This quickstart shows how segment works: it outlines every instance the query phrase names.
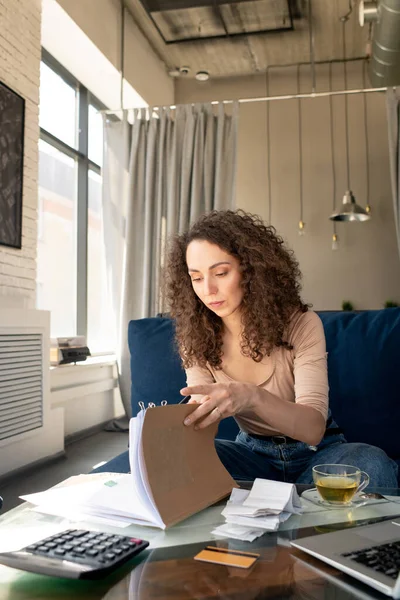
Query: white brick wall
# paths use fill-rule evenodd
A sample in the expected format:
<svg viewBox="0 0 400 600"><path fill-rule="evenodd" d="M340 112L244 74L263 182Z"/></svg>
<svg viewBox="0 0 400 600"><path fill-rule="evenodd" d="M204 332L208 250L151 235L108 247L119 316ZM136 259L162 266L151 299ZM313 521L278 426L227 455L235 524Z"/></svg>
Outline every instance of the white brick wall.
<svg viewBox="0 0 400 600"><path fill-rule="evenodd" d="M0 0L0 80L25 98L25 121L24 154L22 250L17 250L0 245L0 305L10 305L31 308L35 307L37 228L38 172L38 150L39 128L38 116L41 43L41 0Z"/></svg>

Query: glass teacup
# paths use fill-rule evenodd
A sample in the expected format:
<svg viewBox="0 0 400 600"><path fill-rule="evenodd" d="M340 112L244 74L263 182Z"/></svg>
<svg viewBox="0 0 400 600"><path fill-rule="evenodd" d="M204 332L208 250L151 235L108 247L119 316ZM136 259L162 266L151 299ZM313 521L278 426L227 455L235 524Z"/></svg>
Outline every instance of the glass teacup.
<svg viewBox="0 0 400 600"><path fill-rule="evenodd" d="M341 506L345 506L351 504L353 498L356 493L362 491L368 484L370 479L367 473L351 465L339 464L322 464L314 466L312 470L314 483L319 494L323 502L330 505Z"/></svg>

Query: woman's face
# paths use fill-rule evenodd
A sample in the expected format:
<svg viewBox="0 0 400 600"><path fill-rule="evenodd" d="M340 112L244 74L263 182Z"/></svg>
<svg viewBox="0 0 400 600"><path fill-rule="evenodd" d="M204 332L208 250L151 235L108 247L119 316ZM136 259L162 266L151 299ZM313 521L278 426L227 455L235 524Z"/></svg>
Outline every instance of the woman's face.
<svg viewBox="0 0 400 600"><path fill-rule="evenodd" d="M211 310L223 319L229 317L239 310L243 297L243 290L240 284L242 277L238 260L217 245L204 240L194 240L187 246L186 259L189 274L194 291L201 301Z"/></svg>

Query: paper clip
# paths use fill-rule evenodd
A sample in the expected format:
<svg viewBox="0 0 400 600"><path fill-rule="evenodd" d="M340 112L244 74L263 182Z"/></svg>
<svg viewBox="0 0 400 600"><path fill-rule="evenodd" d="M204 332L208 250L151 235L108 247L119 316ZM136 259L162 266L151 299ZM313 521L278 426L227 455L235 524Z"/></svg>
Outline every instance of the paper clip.
<svg viewBox="0 0 400 600"><path fill-rule="evenodd" d="M145 405L143 401L139 401L138 404L141 410L145 410Z"/></svg>
<svg viewBox="0 0 400 600"><path fill-rule="evenodd" d="M167 404L167 400L163 400L162 402L161 400L161 406L166 406Z"/></svg>
<svg viewBox="0 0 400 600"><path fill-rule="evenodd" d="M148 408L152 408L156 407L156 404L152 402L149 402L148 404Z"/></svg>

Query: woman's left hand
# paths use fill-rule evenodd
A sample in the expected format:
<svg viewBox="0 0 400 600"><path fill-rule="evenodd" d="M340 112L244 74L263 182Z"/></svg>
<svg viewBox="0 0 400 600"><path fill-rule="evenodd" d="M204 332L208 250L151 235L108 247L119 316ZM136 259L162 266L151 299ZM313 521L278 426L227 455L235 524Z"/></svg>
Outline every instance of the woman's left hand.
<svg viewBox="0 0 400 600"><path fill-rule="evenodd" d="M198 402L193 400L188 402L199 404L198 408L185 419L184 425L195 425L195 429L202 429L225 418L251 408L254 401L254 387L249 384L232 382L234 383L219 383L203 384L185 387L180 392L183 396L190 395L204 395Z"/></svg>

